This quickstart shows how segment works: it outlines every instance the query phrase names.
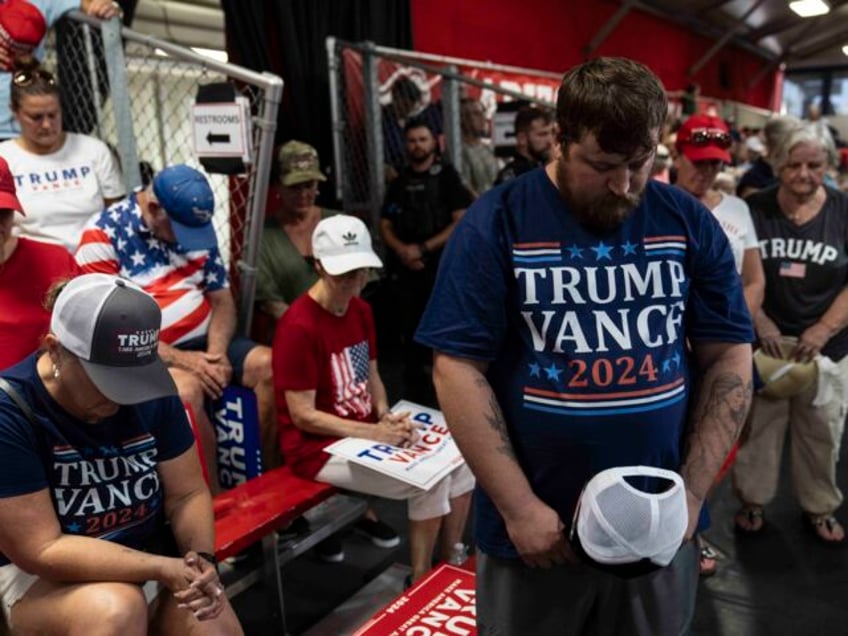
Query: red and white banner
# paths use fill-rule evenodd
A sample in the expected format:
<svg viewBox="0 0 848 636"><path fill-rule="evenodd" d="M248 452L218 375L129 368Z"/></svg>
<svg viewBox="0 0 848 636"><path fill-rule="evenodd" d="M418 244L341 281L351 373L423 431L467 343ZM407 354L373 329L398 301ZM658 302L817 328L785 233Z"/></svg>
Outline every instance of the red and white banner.
<svg viewBox="0 0 848 636"><path fill-rule="evenodd" d="M355 632L353 636L476 636L475 574L469 571L449 565L441 565L383 609Z"/></svg>
<svg viewBox="0 0 848 636"><path fill-rule="evenodd" d="M487 68L483 62L480 66L470 63L454 65L459 73L475 80L491 83L499 88L522 93L531 101L553 102L561 80L551 77ZM441 75L429 74L423 70L378 56L377 72L379 83L379 98L382 106L391 103L391 88L395 81L402 77L408 77L414 81L422 93L420 108L441 100ZM363 101L363 57L357 49L345 48L342 53L349 121L354 128L364 120ZM494 114L498 102L512 101L512 97L470 84L462 84L462 97L478 98L483 104L489 117Z"/></svg>

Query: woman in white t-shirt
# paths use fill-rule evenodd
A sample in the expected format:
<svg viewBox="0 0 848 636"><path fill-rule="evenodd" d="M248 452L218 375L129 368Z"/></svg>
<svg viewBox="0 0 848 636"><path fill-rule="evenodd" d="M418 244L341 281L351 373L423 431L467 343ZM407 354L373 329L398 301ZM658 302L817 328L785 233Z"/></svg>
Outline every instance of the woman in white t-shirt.
<svg viewBox="0 0 848 636"><path fill-rule="evenodd" d="M17 222L21 235L62 244L71 252L75 250L85 224L89 217L123 197L125 193L122 177L114 157L105 143L90 136L63 131L58 84L52 74L40 68L33 57L17 60L11 83L11 109L21 128L20 137L0 143L0 154L8 163L16 182L18 196L28 215Z"/></svg>
<svg viewBox="0 0 848 636"><path fill-rule="evenodd" d="M728 150L731 140L727 126L720 118L707 115L694 115L685 121L678 132L676 143L678 154L676 161L677 177L675 185L695 196L710 210L719 222L727 237L733 253L736 267L742 278L746 303L753 317L763 301L765 281L756 233L748 206L742 199L725 193L714 187L716 179L723 165L732 161Z"/></svg>
<svg viewBox="0 0 848 636"><path fill-rule="evenodd" d="M737 269L741 276L746 303L751 315L755 316L763 300L765 287L765 280L756 233L748 206L742 199L726 193L714 186L723 165L732 160L728 150L732 142L727 126L720 118L706 115L693 115L684 122L677 134L676 145L678 156L676 160L677 178L675 185L695 196L711 211L722 227L729 241ZM717 553L699 537L701 547L700 558L700 572L703 577L715 574ZM721 474L732 464L735 454L735 449L729 455Z"/></svg>

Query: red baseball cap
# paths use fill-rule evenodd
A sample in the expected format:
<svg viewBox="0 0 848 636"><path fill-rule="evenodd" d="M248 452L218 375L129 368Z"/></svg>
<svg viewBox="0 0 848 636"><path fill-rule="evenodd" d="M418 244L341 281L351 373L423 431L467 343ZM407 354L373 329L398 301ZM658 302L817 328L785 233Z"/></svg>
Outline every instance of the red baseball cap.
<svg viewBox="0 0 848 636"><path fill-rule="evenodd" d="M0 5L0 45L9 48L14 54L22 54L29 53L39 45L44 37L47 30L47 25L44 17L37 7L25 0L7 0Z"/></svg>
<svg viewBox="0 0 848 636"><path fill-rule="evenodd" d="M16 195L16 188L14 178L5 159L0 156L0 209L11 209L25 215L21 204Z"/></svg>
<svg viewBox="0 0 848 636"><path fill-rule="evenodd" d="M685 121L677 132L676 145L678 151L685 155L690 161L719 160L725 163L731 163L731 157L728 150L732 142L728 127L721 118L713 116L697 114L690 117Z"/></svg>

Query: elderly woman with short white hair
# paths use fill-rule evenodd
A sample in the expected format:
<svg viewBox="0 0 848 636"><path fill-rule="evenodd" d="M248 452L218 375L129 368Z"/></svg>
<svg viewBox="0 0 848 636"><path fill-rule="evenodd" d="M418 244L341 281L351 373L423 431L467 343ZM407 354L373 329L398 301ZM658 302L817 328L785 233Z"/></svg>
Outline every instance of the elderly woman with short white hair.
<svg viewBox="0 0 848 636"><path fill-rule="evenodd" d="M735 517L736 528L743 533L758 533L764 526L764 508L776 494L783 445L788 430L794 490L802 510L804 523L818 539L831 545L845 541L845 530L833 514L842 502L835 469L848 401L848 261L848 196L822 183L834 150L832 138L815 127L807 125L793 128L784 134L771 156L780 183L747 198L759 241L766 282L764 302L754 321L762 353L799 362L816 361L820 378L791 397L754 396L747 436L741 446L733 472L735 491L743 505ZM780 349L788 336L797 339L786 356Z"/></svg>

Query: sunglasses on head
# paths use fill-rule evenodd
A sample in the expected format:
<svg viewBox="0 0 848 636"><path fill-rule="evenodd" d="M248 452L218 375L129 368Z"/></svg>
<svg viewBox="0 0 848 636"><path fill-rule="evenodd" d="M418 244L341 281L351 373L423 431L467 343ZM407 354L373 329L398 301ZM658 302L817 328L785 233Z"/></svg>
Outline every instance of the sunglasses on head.
<svg viewBox="0 0 848 636"><path fill-rule="evenodd" d="M730 134L719 129L702 128L698 128L692 130L688 139L683 142L696 146L716 145L721 148L726 149L731 146L732 140Z"/></svg>
<svg viewBox="0 0 848 636"><path fill-rule="evenodd" d="M50 72L40 69L36 69L32 70L21 70L14 73L13 78L13 84L16 86L24 87L32 84L38 80L42 81L51 86L55 85L56 82L54 77Z"/></svg>

